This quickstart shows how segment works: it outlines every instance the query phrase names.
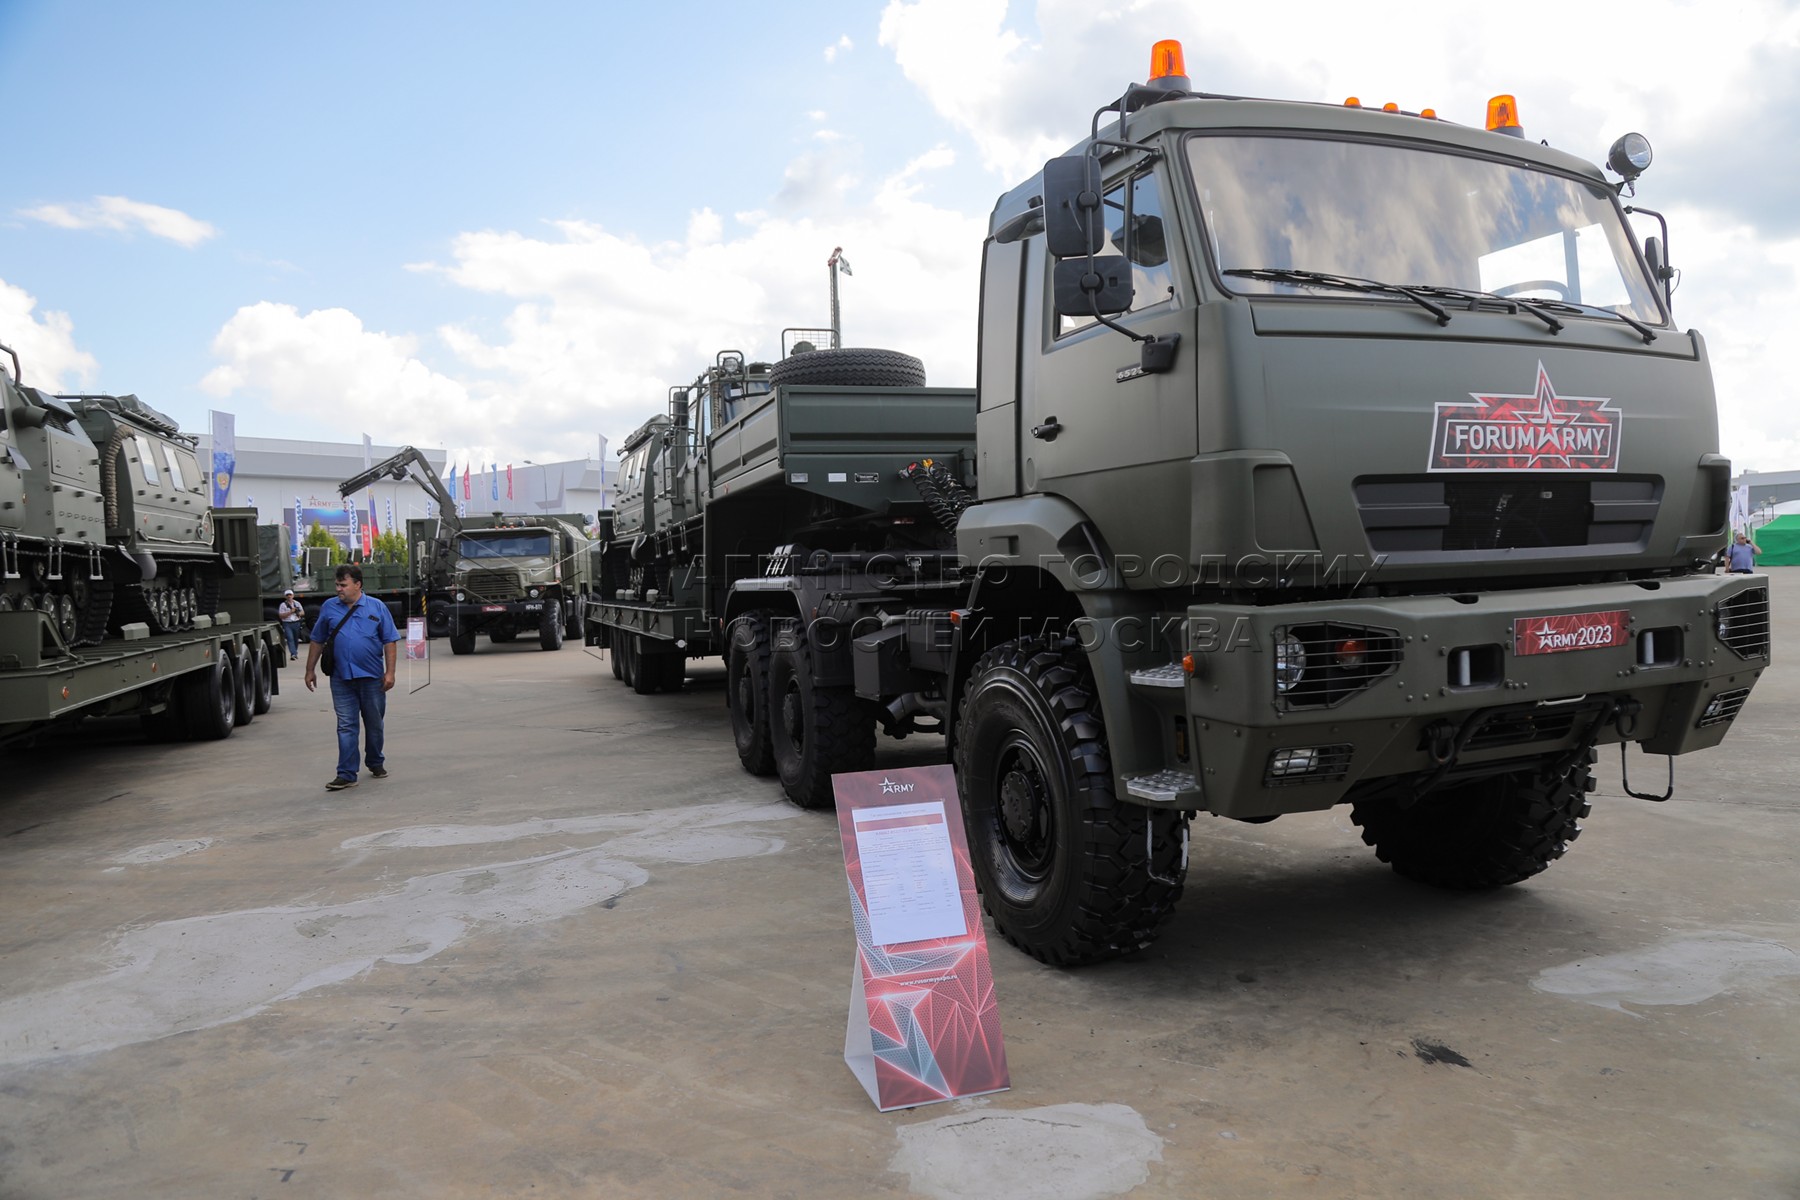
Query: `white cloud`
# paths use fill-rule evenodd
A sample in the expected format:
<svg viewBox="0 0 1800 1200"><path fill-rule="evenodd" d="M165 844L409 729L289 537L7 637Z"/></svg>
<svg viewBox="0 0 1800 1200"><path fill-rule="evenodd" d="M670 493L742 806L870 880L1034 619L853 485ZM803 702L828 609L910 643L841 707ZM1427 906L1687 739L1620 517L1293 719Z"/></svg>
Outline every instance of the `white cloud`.
<svg viewBox="0 0 1800 1200"><path fill-rule="evenodd" d="M308 415L320 425L321 436L349 441L366 432L379 441L432 445L441 443L485 446L493 441L492 406L477 400L465 384L435 372L416 356L416 339L367 330L356 315L340 307L301 314L294 306L263 302L240 308L217 333L211 351L222 362L201 380L201 389L213 397L262 400L278 411Z"/></svg>
<svg viewBox="0 0 1800 1200"><path fill-rule="evenodd" d="M107 230L124 233L140 230L190 249L215 236L217 231L213 225L178 210L117 196L97 196L90 202L73 205L49 204L20 211L21 216L70 230Z"/></svg>
<svg viewBox="0 0 1800 1200"><path fill-rule="evenodd" d="M846 54L854 49L854 43L848 35L842 35L837 42L824 48L823 54L824 60L828 63L834 63L840 54Z"/></svg>
<svg viewBox="0 0 1800 1200"><path fill-rule="evenodd" d="M23 289L0 280L0 340L18 353L23 383L57 393L88 384L98 373L98 364L93 355L76 347L71 318L61 311L45 311L39 316L33 314L38 300ZM12 359L6 358L6 370L12 371Z"/></svg>

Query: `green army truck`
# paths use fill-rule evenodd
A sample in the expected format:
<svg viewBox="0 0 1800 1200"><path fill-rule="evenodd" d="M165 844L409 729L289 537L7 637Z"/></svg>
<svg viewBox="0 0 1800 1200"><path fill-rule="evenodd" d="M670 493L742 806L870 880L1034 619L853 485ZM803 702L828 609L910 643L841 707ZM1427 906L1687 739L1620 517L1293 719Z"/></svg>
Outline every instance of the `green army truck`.
<svg viewBox="0 0 1800 1200"><path fill-rule="evenodd" d="M1768 581L1714 574L1710 563L1727 537L1729 482L1704 339L1672 320L1666 229L1640 242L1627 214L1650 145L1635 133L1616 142L1605 167L1523 137L1512 98L1497 98L1485 129L1411 113L1214 95L1196 90L1162 44L1154 77L1097 113L1089 136L998 200L982 250L975 501L943 488L955 532L952 551L777 554L733 579L721 610L733 729L746 768L776 771L796 802L829 803L828 772L872 766L873 730L947 732L975 871L997 931L1042 961L1072 965L1146 946L1183 894L1191 821L1201 814L1253 823L1344 804L1379 858L1409 877L1452 890L1508 886L1542 872L1580 834L1598 746L1671 757L1668 780L1631 794L1661 800L1673 790L1673 757L1719 743L1770 660ZM806 508L790 486L756 518L716 532L723 551ZM873 421L907 407L870 396Z"/></svg>

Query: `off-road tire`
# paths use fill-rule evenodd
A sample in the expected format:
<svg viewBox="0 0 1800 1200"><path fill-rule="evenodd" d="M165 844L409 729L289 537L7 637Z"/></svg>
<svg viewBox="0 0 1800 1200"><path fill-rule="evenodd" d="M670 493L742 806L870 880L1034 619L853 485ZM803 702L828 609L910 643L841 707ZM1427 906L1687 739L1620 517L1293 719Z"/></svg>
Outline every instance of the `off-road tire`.
<svg viewBox="0 0 1800 1200"><path fill-rule="evenodd" d="M193 671L181 677L178 683L188 736L194 740L218 740L229 736L235 727L238 695L236 670L230 655L220 653L210 669Z"/></svg>
<svg viewBox="0 0 1800 1200"><path fill-rule="evenodd" d="M274 691L274 657L272 649L260 639L253 643L253 662L255 684L253 710L256 715L263 715L271 710Z"/></svg>
<svg viewBox="0 0 1800 1200"><path fill-rule="evenodd" d="M474 653L477 634L472 631L454 631L449 636L449 644L453 655L467 655Z"/></svg>
<svg viewBox="0 0 1800 1200"><path fill-rule="evenodd" d="M1100 961L1144 948L1173 911L1185 884L1185 815L1121 802L1114 796L1111 763L1100 706L1085 656L1072 638L1025 638L997 647L977 660L967 681L954 758L974 871L986 910L1005 939L1042 962L1065 967Z"/></svg>
<svg viewBox="0 0 1800 1200"><path fill-rule="evenodd" d="M870 704L857 698L850 686L819 686L812 678L810 645L802 632L778 640L770 655L767 682L769 736L776 772L789 799L803 809L827 808L834 804L833 774L871 769L875 752L875 716Z"/></svg>
<svg viewBox="0 0 1800 1200"><path fill-rule="evenodd" d="M548 651L561 650L564 640L563 614L561 602L555 599L547 600L540 620L539 639L541 649Z"/></svg>
<svg viewBox="0 0 1800 1200"><path fill-rule="evenodd" d="M666 693L679 692L685 682L687 661L685 653L678 651L674 653L659 655L653 661L658 674L657 681L659 689Z"/></svg>
<svg viewBox="0 0 1800 1200"><path fill-rule="evenodd" d="M1541 768L1485 778L1433 793L1407 808L1394 799L1365 800L1352 806L1352 821L1361 828L1363 841L1374 848L1378 858L1409 879L1448 889L1467 890L1489 889L1521 882L1545 870L1581 834L1580 820L1590 813L1588 794L1594 790L1591 750L1586 759L1559 776Z"/></svg>
<svg viewBox="0 0 1800 1200"><path fill-rule="evenodd" d="M234 720L237 726L244 726L253 721L255 714L256 678L253 643L244 643L239 646L233 657L236 687Z"/></svg>
<svg viewBox="0 0 1800 1200"><path fill-rule="evenodd" d="M584 642L586 625L585 616L586 596L578 594L570 598L566 612L564 630L567 641Z"/></svg>
<svg viewBox="0 0 1800 1200"><path fill-rule="evenodd" d="M658 655L653 652L647 653L645 649L647 639L642 634L631 634L632 647L628 667L628 677L635 693L641 695L654 694L661 689L662 670Z"/></svg>
<svg viewBox="0 0 1800 1200"><path fill-rule="evenodd" d="M774 774L775 764L770 737L768 706L768 676L770 657L769 614L765 609L743 613L732 623L727 644L727 702L730 712L735 747L742 767L751 775L766 776Z"/></svg>
<svg viewBox="0 0 1800 1200"><path fill-rule="evenodd" d="M612 636L610 645L607 652L611 662L612 675L617 680L624 681L624 663L622 655L622 637L615 632Z"/></svg>
<svg viewBox="0 0 1800 1200"><path fill-rule="evenodd" d="M818 350L795 354L773 365L770 374L771 383L777 386L788 385L895 387L924 387L927 373L921 360L909 354L881 349L847 348L832 350Z"/></svg>

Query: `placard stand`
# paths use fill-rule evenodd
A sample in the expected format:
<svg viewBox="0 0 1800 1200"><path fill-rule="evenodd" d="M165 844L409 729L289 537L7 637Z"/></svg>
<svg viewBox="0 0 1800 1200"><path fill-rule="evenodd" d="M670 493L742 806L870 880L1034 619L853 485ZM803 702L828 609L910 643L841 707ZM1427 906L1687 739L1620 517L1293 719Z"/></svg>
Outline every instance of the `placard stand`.
<svg viewBox="0 0 1800 1200"><path fill-rule="evenodd" d="M983 923L950 765L836 775L834 789L858 948L852 976L845 1043L845 1061L881 1111L1006 1090L1010 1084Z"/></svg>

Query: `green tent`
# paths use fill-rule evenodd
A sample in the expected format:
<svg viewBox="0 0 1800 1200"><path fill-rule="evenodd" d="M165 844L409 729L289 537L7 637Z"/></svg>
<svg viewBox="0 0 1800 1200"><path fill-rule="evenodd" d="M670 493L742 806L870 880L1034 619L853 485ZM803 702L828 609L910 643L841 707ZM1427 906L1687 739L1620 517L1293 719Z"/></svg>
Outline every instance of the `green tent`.
<svg viewBox="0 0 1800 1200"><path fill-rule="evenodd" d="M1790 514L1777 517L1765 525L1755 528L1750 537L1763 552L1755 558L1757 567L1800 565L1800 514Z"/></svg>

